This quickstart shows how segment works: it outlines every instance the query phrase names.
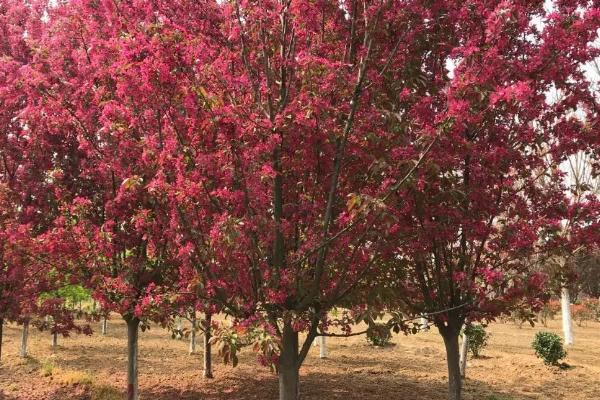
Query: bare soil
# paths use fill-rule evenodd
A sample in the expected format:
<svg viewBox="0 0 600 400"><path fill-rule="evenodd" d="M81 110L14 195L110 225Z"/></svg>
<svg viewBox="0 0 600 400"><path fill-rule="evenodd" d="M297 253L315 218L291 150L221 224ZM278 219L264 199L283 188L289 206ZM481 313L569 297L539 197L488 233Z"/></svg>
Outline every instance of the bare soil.
<svg viewBox="0 0 600 400"><path fill-rule="evenodd" d="M393 344L384 348L375 348L367 344L364 337L328 338L329 359L318 359L319 347L313 347L301 371L301 393L304 400L339 399L356 400L393 399L409 399L444 400L446 396L446 364L442 340L436 330L412 336L397 335L392 338ZM0 371L0 399L61 400L110 400L123 398L126 379L126 333L123 321L116 318L109 321L108 335L103 336L98 332L92 336L59 337L59 347L53 352L49 333L30 330L29 357L23 359L18 356L21 328L14 325L5 326ZM543 330L560 331L560 321L556 319L546 328L497 323L490 326L491 339L481 358L469 360L464 388L464 400L522 400L544 399L585 400L600 399L600 322L574 328L575 345L569 348L566 361L570 367L563 369L545 366L534 354L530 344L536 331ZM201 354L187 355L188 344L186 340L174 340L166 330L154 327L140 334L140 390L142 400L156 400L277 399L277 380L275 375L257 363L255 355L250 348L241 352L240 364L235 368L225 364L214 354L214 380L202 379L202 348L200 335L197 347Z"/></svg>

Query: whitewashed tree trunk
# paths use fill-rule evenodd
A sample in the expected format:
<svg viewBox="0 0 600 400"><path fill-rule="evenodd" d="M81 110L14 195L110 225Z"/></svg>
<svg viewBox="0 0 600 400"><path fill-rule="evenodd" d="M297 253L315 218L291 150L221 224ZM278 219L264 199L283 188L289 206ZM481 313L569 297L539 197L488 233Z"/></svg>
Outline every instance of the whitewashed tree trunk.
<svg viewBox="0 0 600 400"><path fill-rule="evenodd" d="M181 318L178 317L176 324L176 330L178 331L176 337L176 339L181 340L183 337L181 333L183 329L183 326Z"/></svg>
<svg viewBox="0 0 600 400"><path fill-rule="evenodd" d="M139 325L140 321L136 318L133 318L127 321L128 350L127 389L127 400L139 400L138 387L138 343Z"/></svg>
<svg viewBox="0 0 600 400"><path fill-rule="evenodd" d="M107 333L107 318L105 317L102 322L101 327L101 331L102 335L106 335Z"/></svg>
<svg viewBox="0 0 600 400"><path fill-rule="evenodd" d="M466 378L466 368L467 364L468 348L469 340L467 335L463 334L462 338L463 338L461 346L460 355L460 374L462 378Z"/></svg>
<svg viewBox="0 0 600 400"><path fill-rule="evenodd" d="M194 310L191 317L191 326L190 339L189 350L189 354L195 354L196 350L196 323L197 325L196 318L196 314Z"/></svg>
<svg viewBox="0 0 600 400"><path fill-rule="evenodd" d="M194 329L193 328L190 334L189 353L190 355L196 353L196 333Z"/></svg>
<svg viewBox="0 0 600 400"><path fill-rule="evenodd" d="M319 340L320 358L323 359L328 357L328 351L326 342L326 338L325 336L321 336L320 335Z"/></svg>
<svg viewBox="0 0 600 400"><path fill-rule="evenodd" d="M423 331L429 331L429 327L427 318L423 317L421 317L420 320L420 330Z"/></svg>
<svg viewBox="0 0 600 400"><path fill-rule="evenodd" d="M28 351L27 347L28 343L29 325L29 322L27 322L23 324L22 336L20 352L20 356L24 358L25 357L27 356Z"/></svg>
<svg viewBox="0 0 600 400"><path fill-rule="evenodd" d="M570 296L568 288L563 287L561 291L561 303L562 323L565 345L571 345L574 343L572 322L570 302Z"/></svg>

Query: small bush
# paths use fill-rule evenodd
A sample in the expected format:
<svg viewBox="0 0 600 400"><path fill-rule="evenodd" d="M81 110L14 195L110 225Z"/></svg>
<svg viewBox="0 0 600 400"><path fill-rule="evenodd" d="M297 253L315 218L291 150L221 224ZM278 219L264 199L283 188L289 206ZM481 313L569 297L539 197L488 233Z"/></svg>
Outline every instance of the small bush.
<svg viewBox="0 0 600 400"><path fill-rule="evenodd" d="M368 328L367 333L367 341L373 345L376 346L382 347L388 344L391 338L391 334L390 329L386 324L373 324Z"/></svg>
<svg viewBox="0 0 600 400"><path fill-rule="evenodd" d="M468 345L468 350L472 353L474 357L478 357L483 349L487 346L490 335L486 332L484 327L481 325L468 325L464 330L463 335L467 336L469 340Z"/></svg>
<svg viewBox="0 0 600 400"><path fill-rule="evenodd" d="M45 359L41 366L40 374L45 377L48 377L52 375L54 370L54 364L51 360Z"/></svg>
<svg viewBox="0 0 600 400"><path fill-rule="evenodd" d="M566 357L567 354L563 347L562 339L554 333L541 331L541 332L536 333L532 346L537 356L543 359L545 364L550 365L558 365L558 361Z"/></svg>

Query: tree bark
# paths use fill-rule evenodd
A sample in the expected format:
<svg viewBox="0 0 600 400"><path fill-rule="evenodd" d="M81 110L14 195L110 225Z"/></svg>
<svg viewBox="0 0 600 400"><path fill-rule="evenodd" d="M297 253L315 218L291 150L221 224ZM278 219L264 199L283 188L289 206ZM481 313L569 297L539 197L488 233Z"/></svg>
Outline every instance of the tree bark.
<svg viewBox="0 0 600 400"><path fill-rule="evenodd" d="M101 331L102 335L106 335L107 333L107 319L108 318L104 317L101 326Z"/></svg>
<svg viewBox="0 0 600 400"><path fill-rule="evenodd" d="M461 382L459 358L459 345L458 340L459 334L458 330L448 329L441 333L442 334L444 341L446 351L449 383L448 390L448 400L461 400Z"/></svg>
<svg viewBox="0 0 600 400"><path fill-rule="evenodd" d="M3 330L3 324L4 322L3 318L0 318L0 358L1 360L2 352L2 348Z"/></svg>
<svg viewBox="0 0 600 400"><path fill-rule="evenodd" d="M320 358L323 359L328 357L328 351L326 342L326 338L325 336L321 336L320 335L319 340Z"/></svg>
<svg viewBox="0 0 600 400"><path fill-rule="evenodd" d="M572 326L572 322L570 302L570 298L569 289L564 286L561 291L561 304L562 324L564 336L565 344L569 346L573 344L574 342Z"/></svg>
<svg viewBox="0 0 600 400"><path fill-rule="evenodd" d="M204 367L203 376L208 379L213 378L212 365L211 345L210 341L211 337L211 324L212 316L210 313L206 313L205 317L204 326L205 329L204 334L204 354L203 361Z"/></svg>
<svg viewBox="0 0 600 400"><path fill-rule="evenodd" d="M282 344L281 353L279 359L278 373L279 383L279 400L299 400L299 378L298 345L298 333L293 330L291 323L286 321L284 324L282 335Z"/></svg>
<svg viewBox="0 0 600 400"><path fill-rule="evenodd" d="M424 317L421 317L420 320L420 330L425 332L429 331L428 319Z"/></svg>
<svg viewBox="0 0 600 400"><path fill-rule="evenodd" d="M138 336L140 319L133 317L133 318L126 320L127 324L128 354L128 362L127 377L128 381L127 386L127 400L138 400L138 350Z"/></svg>
<svg viewBox="0 0 600 400"><path fill-rule="evenodd" d="M55 350L58 344L58 335L56 331L52 333L52 348Z"/></svg>
<svg viewBox="0 0 600 400"><path fill-rule="evenodd" d="M195 354L196 352L196 319L194 315L192 318L192 328L190 334L189 354Z"/></svg>
<svg viewBox="0 0 600 400"><path fill-rule="evenodd" d="M175 328L177 332L176 337L176 339L180 340L184 337L183 336L181 333L183 329L182 319L179 317L178 316L176 324L176 328Z"/></svg>
<svg viewBox="0 0 600 400"><path fill-rule="evenodd" d="M467 335L463 333L463 338L461 346L460 355L460 375L463 380L466 376L466 371L467 361L468 351L469 339Z"/></svg>
<svg viewBox="0 0 600 400"><path fill-rule="evenodd" d="M23 358L27 356L28 351L27 346L28 342L29 326L29 322L25 322L23 325L22 338L21 342L20 355Z"/></svg>

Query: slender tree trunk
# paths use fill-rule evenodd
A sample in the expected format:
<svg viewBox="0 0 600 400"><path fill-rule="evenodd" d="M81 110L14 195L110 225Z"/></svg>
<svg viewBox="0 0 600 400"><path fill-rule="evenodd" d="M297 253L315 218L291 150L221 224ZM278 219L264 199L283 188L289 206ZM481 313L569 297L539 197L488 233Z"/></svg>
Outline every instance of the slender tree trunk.
<svg viewBox="0 0 600 400"><path fill-rule="evenodd" d="M572 322L570 302L570 296L568 288L563 287L561 291L561 302L562 324L564 336L565 344L568 345L572 345L574 342L572 326Z"/></svg>
<svg viewBox="0 0 600 400"><path fill-rule="evenodd" d="M448 400L461 400L461 386L459 346L459 332L452 329L446 329L442 334L446 350L449 382L448 391Z"/></svg>
<svg viewBox="0 0 600 400"><path fill-rule="evenodd" d="M328 351L326 342L326 338L325 336L321 336L320 335L319 340L320 358L323 359L328 357Z"/></svg>
<svg viewBox="0 0 600 400"><path fill-rule="evenodd" d="M212 366L211 347L210 338L211 340L211 326L212 314L206 313L204 322L205 326L204 339L204 356L203 360L204 366L204 370L203 374L204 378L213 378Z"/></svg>
<svg viewBox="0 0 600 400"><path fill-rule="evenodd" d="M128 357L128 364L127 377L128 381L127 388L127 400L138 400L138 347L139 319L133 318L127 320Z"/></svg>
<svg viewBox="0 0 600 400"><path fill-rule="evenodd" d="M285 322L282 334L282 347L279 359L278 377L279 379L279 400L299 400L299 376L298 353L298 333L293 330L290 322Z"/></svg>
<svg viewBox="0 0 600 400"><path fill-rule="evenodd" d="M182 321L180 317L177 317L176 328L177 333L175 337L176 339L180 340L184 337L183 336L181 333L183 329L183 326Z"/></svg>
<svg viewBox="0 0 600 400"><path fill-rule="evenodd" d="M55 330L52 334L52 348L55 350L58 344L58 335L56 331Z"/></svg>
<svg viewBox="0 0 600 400"><path fill-rule="evenodd" d="M3 330L3 324L4 322L3 318L0 318L0 358L1 360L2 352L2 348Z"/></svg>
<svg viewBox="0 0 600 400"><path fill-rule="evenodd" d="M468 351L469 339L467 335L463 333L462 338L463 338L461 346L460 355L460 376L463 378L467 377L466 376L466 371L467 361Z"/></svg>
<svg viewBox="0 0 600 400"><path fill-rule="evenodd" d="M101 331L102 335L106 335L107 333L107 319L108 318L104 317L101 326Z"/></svg>
<svg viewBox="0 0 600 400"><path fill-rule="evenodd" d="M420 320L420 330L425 332L429 331L429 327L427 318L423 317L421 317Z"/></svg>
<svg viewBox="0 0 600 400"><path fill-rule="evenodd" d="M192 328L190 333L189 354L195 354L196 350L196 319L195 310L191 318L191 322Z"/></svg>
<svg viewBox="0 0 600 400"><path fill-rule="evenodd" d="M28 351L27 346L28 342L29 326L29 322L25 322L23 325L22 336L20 352L20 356L24 358L25 357L27 356Z"/></svg>

